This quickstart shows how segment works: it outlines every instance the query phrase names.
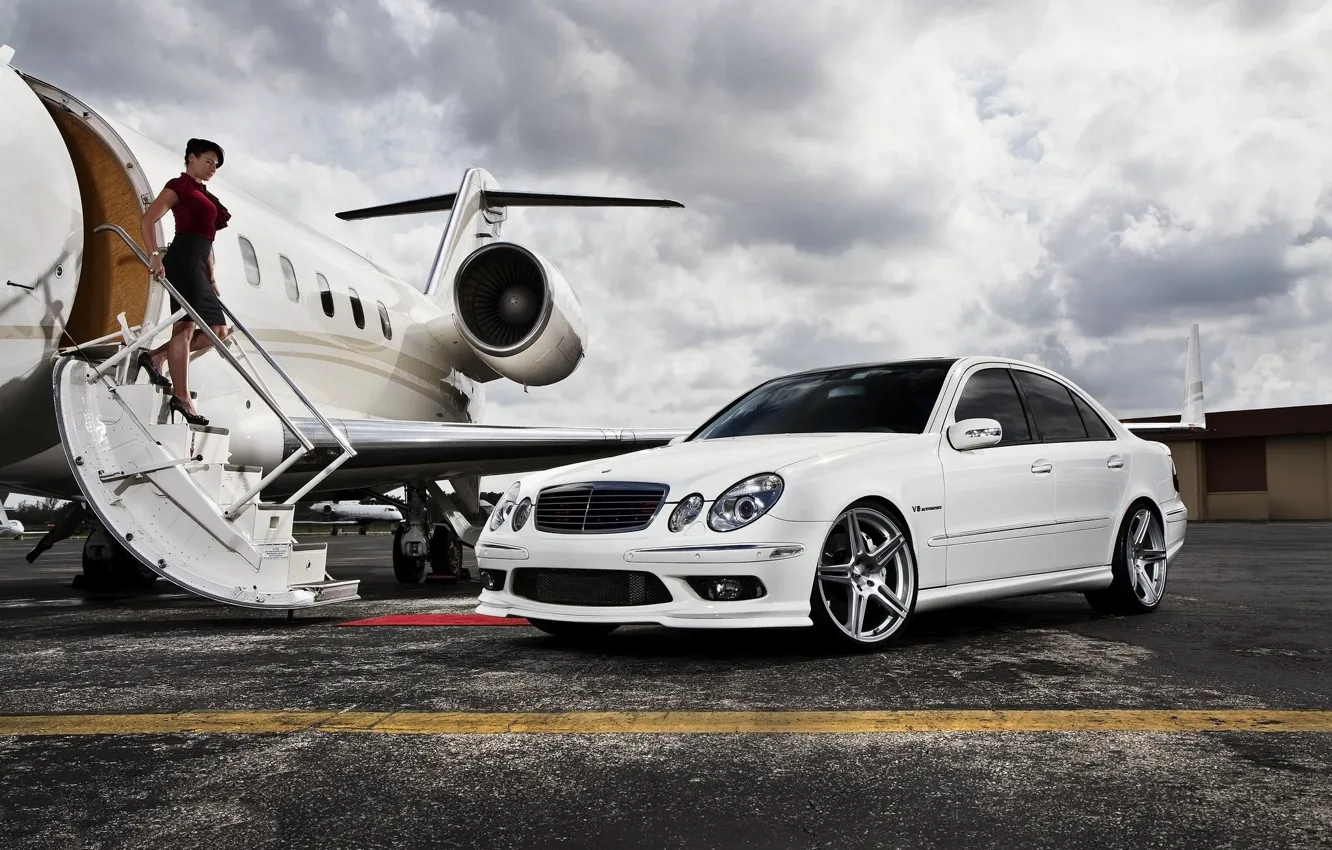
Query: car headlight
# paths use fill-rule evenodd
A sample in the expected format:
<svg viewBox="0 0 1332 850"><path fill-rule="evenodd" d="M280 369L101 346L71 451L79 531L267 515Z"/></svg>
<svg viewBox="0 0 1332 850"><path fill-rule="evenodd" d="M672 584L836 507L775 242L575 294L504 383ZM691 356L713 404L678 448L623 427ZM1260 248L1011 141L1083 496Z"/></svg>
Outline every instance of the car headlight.
<svg viewBox="0 0 1332 850"><path fill-rule="evenodd" d="M533 504L530 498L524 498L513 513L512 528L515 532L519 531L523 528L530 516Z"/></svg>
<svg viewBox="0 0 1332 850"><path fill-rule="evenodd" d="M489 524L489 530L496 531L507 520L514 510L521 487L521 482L514 482L501 498L492 513Z"/></svg>
<svg viewBox="0 0 1332 850"><path fill-rule="evenodd" d="M702 494L694 493L682 499L670 516L668 525L670 532L679 532L694 522L702 511L704 500Z"/></svg>
<svg viewBox="0 0 1332 850"><path fill-rule="evenodd" d="M751 477L733 486L716 499L708 516L708 525L712 530L722 532L738 529L755 521L774 506L783 492L784 482L780 476L770 473Z"/></svg>

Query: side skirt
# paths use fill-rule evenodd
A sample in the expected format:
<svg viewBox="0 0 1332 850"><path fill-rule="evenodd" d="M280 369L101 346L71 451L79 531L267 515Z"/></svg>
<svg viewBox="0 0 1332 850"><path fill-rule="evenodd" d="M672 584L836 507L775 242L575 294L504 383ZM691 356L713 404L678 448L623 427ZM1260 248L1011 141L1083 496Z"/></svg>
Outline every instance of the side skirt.
<svg viewBox="0 0 1332 850"><path fill-rule="evenodd" d="M1112 583L1112 567L1107 565L1026 576L1013 577L919 590L915 609L917 612L941 609L978 602L1027 595L1054 592L1104 589Z"/></svg>

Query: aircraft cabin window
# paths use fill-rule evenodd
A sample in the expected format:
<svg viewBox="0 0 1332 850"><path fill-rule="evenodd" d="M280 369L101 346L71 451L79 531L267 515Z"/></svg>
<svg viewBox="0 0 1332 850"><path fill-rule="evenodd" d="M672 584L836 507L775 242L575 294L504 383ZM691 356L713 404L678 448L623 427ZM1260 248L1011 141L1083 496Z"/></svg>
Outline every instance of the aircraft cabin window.
<svg viewBox="0 0 1332 850"><path fill-rule="evenodd" d="M316 279L320 294L320 299L323 310L328 317L333 317L335 312L334 300L327 280L323 274L316 272Z"/></svg>
<svg viewBox="0 0 1332 850"><path fill-rule="evenodd" d="M299 288L294 268L290 260L285 255L279 255L281 265L288 297L294 302L299 302Z"/></svg>
<svg viewBox="0 0 1332 850"><path fill-rule="evenodd" d="M1029 403L1041 438L1050 441L1085 440L1088 435L1068 389L1061 384L1043 376L1018 369L1015 376Z"/></svg>
<svg viewBox="0 0 1332 850"><path fill-rule="evenodd" d="M392 331L390 319L388 312L385 306L382 302L377 302L378 309L381 325L381 329L386 340L392 340Z"/></svg>
<svg viewBox="0 0 1332 850"><path fill-rule="evenodd" d="M988 368L975 373L968 379L955 410L955 421L973 418L989 418L998 421L1002 429L1002 440L998 445L1003 446L1029 442L1032 438L1024 407L1007 368Z"/></svg>
<svg viewBox="0 0 1332 850"><path fill-rule="evenodd" d="M256 253L250 241L242 236L237 236L242 256L246 279L253 286L259 286L261 277Z"/></svg>
<svg viewBox="0 0 1332 850"><path fill-rule="evenodd" d="M354 320L358 328L365 328L365 317L361 302L356 290L349 287L348 291Z"/></svg>

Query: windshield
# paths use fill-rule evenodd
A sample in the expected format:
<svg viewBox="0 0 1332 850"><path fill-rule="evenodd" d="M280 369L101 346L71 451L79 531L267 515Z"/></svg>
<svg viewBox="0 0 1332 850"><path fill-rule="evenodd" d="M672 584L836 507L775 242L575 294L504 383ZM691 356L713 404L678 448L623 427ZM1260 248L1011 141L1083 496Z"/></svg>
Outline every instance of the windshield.
<svg viewBox="0 0 1332 850"><path fill-rule="evenodd" d="M690 438L699 439L794 433L863 432L922 433L952 363L943 362L936 364L894 364L823 371L776 379L759 387L732 403Z"/></svg>

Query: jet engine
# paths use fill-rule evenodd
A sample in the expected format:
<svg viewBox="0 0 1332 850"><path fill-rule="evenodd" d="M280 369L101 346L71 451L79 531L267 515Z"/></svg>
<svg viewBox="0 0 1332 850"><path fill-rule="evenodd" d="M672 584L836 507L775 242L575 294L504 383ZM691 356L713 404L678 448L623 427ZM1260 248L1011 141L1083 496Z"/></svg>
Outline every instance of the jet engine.
<svg viewBox="0 0 1332 850"><path fill-rule="evenodd" d="M571 286L551 263L528 248L512 242L497 242L479 248L463 261L453 282L454 319L462 336L485 364L508 380L528 386L544 386L562 381L574 372L585 354L586 325L582 308Z"/></svg>

